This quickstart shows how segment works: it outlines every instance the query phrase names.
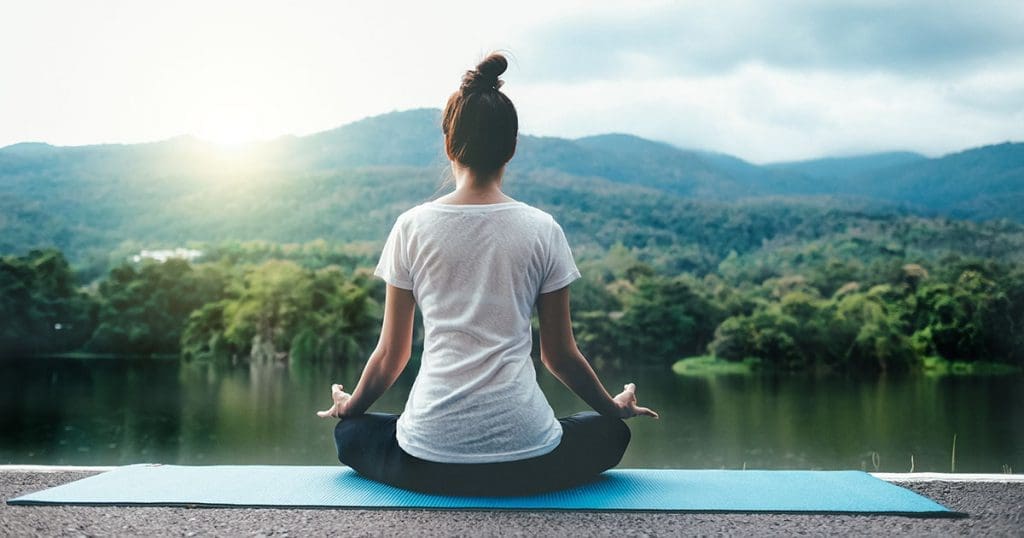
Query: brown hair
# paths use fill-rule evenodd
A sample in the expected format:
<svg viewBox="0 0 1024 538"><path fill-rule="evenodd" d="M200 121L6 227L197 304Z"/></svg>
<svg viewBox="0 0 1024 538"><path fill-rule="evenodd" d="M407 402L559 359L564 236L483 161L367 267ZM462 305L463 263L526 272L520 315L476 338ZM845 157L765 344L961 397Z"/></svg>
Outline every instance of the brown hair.
<svg viewBox="0 0 1024 538"><path fill-rule="evenodd" d="M449 97L442 116L442 130L445 136L445 147L448 157L479 172L490 173L504 166L515 153L518 129L518 119L516 110L510 99L498 89L504 82L498 78L507 69L508 63L503 54L491 53L472 70L467 71L463 77L461 87Z"/></svg>

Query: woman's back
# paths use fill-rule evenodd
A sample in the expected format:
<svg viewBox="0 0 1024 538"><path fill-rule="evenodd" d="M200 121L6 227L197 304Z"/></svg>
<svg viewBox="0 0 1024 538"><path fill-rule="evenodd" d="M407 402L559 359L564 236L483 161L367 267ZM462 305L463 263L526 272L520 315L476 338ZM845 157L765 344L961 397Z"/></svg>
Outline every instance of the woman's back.
<svg viewBox="0 0 1024 538"><path fill-rule="evenodd" d="M376 273L392 285L412 290L424 318L424 349L419 373L397 427L398 444L408 453L426 460L459 463L477 463L516 460L545 454L558 446L562 431L537 382L531 355L530 313L539 294L563 287L580 276L561 229L548 213L519 202L487 204L445 204L429 202L413 208L400 216L391 232Z"/></svg>
<svg viewBox="0 0 1024 538"><path fill-rule="evenodd" d="M392 228L375 273L388 282L380 340L367 361L355 390L349 395L340 384L331 385L333 406L317 415L342 418L334 429L338 459L369 478L413 490L462 494L524 494L575 485L619 463L631 435L622 419L642 414L657 417L655 411L637 406L634 384L612 398L578 348L572 333L568 284L580 276L562 230L549 214L505 196L501 189L505 166L515 153L519 122L513 103L499 90L508 60L493 53L464 75L460 88L450 96L442 116L441 128L455 183L455 192L402 213ZM530 312L536 304L540 326L541 360L547 369L595 410L556 419L537 383L531 352ZM418 374L402 415L366 411L393 384L410 360L415 309L418 305L423 315L425 342Z"/></svg>

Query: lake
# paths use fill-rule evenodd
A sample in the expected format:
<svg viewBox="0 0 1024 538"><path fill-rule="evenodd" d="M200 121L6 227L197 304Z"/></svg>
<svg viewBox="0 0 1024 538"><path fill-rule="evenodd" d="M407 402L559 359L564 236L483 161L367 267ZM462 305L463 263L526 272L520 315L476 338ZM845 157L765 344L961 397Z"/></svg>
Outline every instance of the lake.
<svg viewBox="0 0 1024 538"><path fill-rule="evenodd" d="M898 472L914 471L950 472L954 434L956 438L956 472L1000 473L1007 469L1024 472L1024 376L979 377L758 375L750 376L680 377L667 369L642 368L599 371L607 386L616 389L629 380L637 383L640 403L660 411L662 420L632 419L633 440L621 466L639 468L859 469ZM333 381L353 387L361 365L315 365L249 364L232 367L147 358L89 359L53 358L0 358L0 463L112 465L143 462L190 464L336 464L332 435L334 420L319 419L313 412L330 406L329 387ZM539 380L559 416L583 410L586 406L544 370ZM415 372L415 361L395 385L374 407L374 411L401 412Z"/></svg>

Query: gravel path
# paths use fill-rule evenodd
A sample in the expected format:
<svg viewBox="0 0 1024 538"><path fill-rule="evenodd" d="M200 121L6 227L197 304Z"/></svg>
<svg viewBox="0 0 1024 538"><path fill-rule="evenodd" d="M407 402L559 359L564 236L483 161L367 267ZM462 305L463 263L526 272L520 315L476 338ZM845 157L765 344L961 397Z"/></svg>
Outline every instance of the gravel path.
<svg viewBox="0 0 1024 538"><path fill-rule="evenodd" d="M970 514L968 518L916 518L893 516L599 512L541 512L309 509L237 509L138 507L16 506L0 505L0 534L7 536L126 536L157 535L184 536L209 535L248 536L365 536L388 535L429 536L501 535L506 536L580 536L750 534L763 535L827 534L882 535L902 534L925 535L974 534L1009 536L1024 536L1024 483L932 482L900 484L940 502L951 509ZM87 472L37 473L33 472L0 472L0 498L5 500L91 475Z"/></svg>

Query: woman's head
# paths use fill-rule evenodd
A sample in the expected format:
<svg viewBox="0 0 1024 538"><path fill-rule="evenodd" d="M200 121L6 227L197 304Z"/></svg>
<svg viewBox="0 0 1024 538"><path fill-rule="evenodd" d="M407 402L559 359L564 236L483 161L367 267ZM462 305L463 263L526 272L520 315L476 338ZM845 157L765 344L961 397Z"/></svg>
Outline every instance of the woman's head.
<svg viewBox="0 0 1024 538"><path fill-rule="evenodd" d="M498 78L506 69L508 64L504 55L493 53L464 75L460 88L449 97L442 116L442 130L444 134L446 151L449 158L480 173L490 173L504 166L514 156L518 130L518 119L515 107L507 96L499 90L503 82Z"/></svg>

